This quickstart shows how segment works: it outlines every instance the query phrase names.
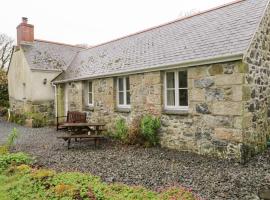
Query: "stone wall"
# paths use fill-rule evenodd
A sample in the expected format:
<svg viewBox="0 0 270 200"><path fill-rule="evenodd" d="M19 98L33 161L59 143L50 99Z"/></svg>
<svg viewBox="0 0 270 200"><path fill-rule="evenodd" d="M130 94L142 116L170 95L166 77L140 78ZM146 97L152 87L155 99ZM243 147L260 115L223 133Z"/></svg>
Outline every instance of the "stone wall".
<svg viewBox="0 0 270 200"><path fill-rule="evenodd" d="M195 152L199 154L213 155L225 158L235 158L240 159L243 145L243 130L242 126L243 120L242 116L243 112L243 100L249 96L250 92L248 88L243 84L245 80L245 74L248 70L248 66L239 61L235 62L216 64L204 66L199 66L187 69L188 73L189 95L189 111L182 113L171 113L163 109L163 72L156 72L132 75L130 76L131 106L131 110L119 110L116 105L116 78L106 78L93 80L94 97L94 107L90 108L84 105L82 94L83 86L83 82L78 82L67 84L69 88L68 100L70 109L84 111L88 112L88 121L94 121L105 122L108 126L109 131L113 131L115 120L119 117L124 117L129 124L135 119L147 113L161 117L162 123L162 127L160 131L161 145L165 147L182 150Z"/></svg>
<svg viewBox="0 0 270 200"><path fill-rule="evenodd" d="M33 113L40 113L47 117L47 119L52 120L54 120L55 113L54 106L54 99L53 101L49 101L35 102L18 100L11 98L8 100L10 101L10 105L11 111L12 111L19 114L28 113L26 112Z"/></svg>
<svg viewBox="0 0 270 200"><path fill-rule="evenodd" d="M133 120L138 118L144 114L149 113L155 115L160 116L162 108L161 99L161 72L153 72L155 73L139 74L130 76L130 85L132 110L126 110L118 109L116 103L116 78L109 78L93 80L94 98L94 107L92 108L82 106L84 111L88 112L88 120L94 122L105 122L109 131L112 132L114 129L115 122L119 117L123 118L130 124Z"/></svg>
<svg viewBox="0 0 270 200"><path fill-rule="evenodd" d="M83 104L82 106L83 98L83 83L81 82L70 82L72 83L68 83L65 85L68 96L68 105L67 109L70 111L84 110L83 109Z"/></svg>
<svg viewBox="0 0 270 200"><path fill-rule="evenodd" d="M161 142L162 146L176 149L190 151L205 155L212 155L224 158L241 158L241 149L243 140L242 123L242 117L243 107L242 99L246 92L243 87L244 73L247 67L240 62L235 62L216 64L204 66L199 66L188 69L189 107L189 112L175 115L163 113L162 117Z"/></svg>
<svg viewBox="0 0 270 200"><path fill-rule="evenodd" d="M270 131L269 127L270 123L269 117L270 117L270 61L270 9L268 5L265 16L263 19L256 33L252 43L248 51L244 61L248 66L248 72L245 77L245 87L249 92L249 94L245 100L244 107L244 113L243 118L246 123L243 123L244 133L245 155L250 156L256 153L261 151L266 148L266 143L270 135Z"/></svg>

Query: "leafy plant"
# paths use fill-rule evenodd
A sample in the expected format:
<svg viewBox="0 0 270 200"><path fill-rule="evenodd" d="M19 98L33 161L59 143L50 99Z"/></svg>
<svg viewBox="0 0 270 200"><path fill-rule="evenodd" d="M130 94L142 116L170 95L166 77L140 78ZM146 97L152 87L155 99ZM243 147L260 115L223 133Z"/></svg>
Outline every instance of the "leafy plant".
<svg viewBox="0 0 270 200"><path fill-rule="evenodd" d="M8 87L8 83L7 76L6 72L0 69L0 107L9 107L9 102Z"/></svg>
<svg viewBox="0 0 270 200"><path fill-rule="evenodd" d="M25 113L27 119L32 119L32 127L34 128L38 128L46 126L48 124L48 120L47 119L45 115L44 117L44 115L40 113L36 113L28 112L29 113Z"/></svg>
<svg viewBox="0 0 270 200"><path fill-rule="evenodd" d="M18 133L16 128L14 128L11 133L12 134L9 134L7 142L4 145L0 146L0 155L3 154L7 154L12 146L14 145L15 141L18 137Z"/></svg>
<svg viewBox="0 0 270 200"><path fill-rule="evenodd" d="M171 200L175 199L198 200L198 198L188 189L177 186L166 188L156 192L147 189L141 186L130 186L118 183L112 184L107 184L101 181L100 178L87 174L76 172L65 172L57 173L51 170L43 169L34 169L27 165L31 163L31 159L26 154L21 153L9 154L0 157L0 183L0 200L34 200L38 199L43 200L71 200L75 199L108 200Z"/></svg>
<svg viewBox="0 0 270 200"><path fill-rule="evenodd" d="M140 132L144 139L151 145L157 145L159 141L158 134L158 130L161 126L161 124L160 119L149 115L145 115L142 119L140 125Z"/></svg>
<svg viewBox="0 0 270 200"><path fill-rule="evenodd" d="M127 139L128 133L128 126L126 124L125 120L122 118L118 118L120 119L117 119L115 126L115 136L116 138L121 140L124 141Z"/></svg>
<svg viewBox="0 0 270 200"><path fill-rule="evenodd" d="M18 153L6 154L0 156L0 172L1 172L9 167L8 166L12 164L15 165L27 164L31 164L33 160L26 154L21 152Z"/></svg>
<svg viewBox="0 0 270 200"><path fill-rule="evenodd" d="M11 112L10 119L10 121L20 125L24 125L26 121L27 118L25 114L22 114Z"/></svg>

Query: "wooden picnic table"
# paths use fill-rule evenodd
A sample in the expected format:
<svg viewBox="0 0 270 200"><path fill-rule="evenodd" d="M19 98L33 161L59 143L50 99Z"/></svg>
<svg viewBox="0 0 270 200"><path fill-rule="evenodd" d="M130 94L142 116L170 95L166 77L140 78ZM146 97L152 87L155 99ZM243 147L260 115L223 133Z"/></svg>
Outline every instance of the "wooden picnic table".
<svg viewBox="0 0 270 200"><path fill-rule="evenodd" d="M95 143L95 148L97 144L97 143L102 140L106 140L106 137L101 135L100 133L105 130L105 124L103 123L64 123L62 126L67 128L71 134L64 136L60 136L56 138L59 138L64 139L68 144L68 150L69 148L72 137L76 142L77 140L78 139L86 139L93 140Z"/></svg>
<svg viewBox="0 0 270 200"><path fill-rule="evenodd" d="M99 135L103 130L104 132L105 123L65 123L61 126L67 128L68 130L74 134L90 133L94 133L95 135Z"/></svg>

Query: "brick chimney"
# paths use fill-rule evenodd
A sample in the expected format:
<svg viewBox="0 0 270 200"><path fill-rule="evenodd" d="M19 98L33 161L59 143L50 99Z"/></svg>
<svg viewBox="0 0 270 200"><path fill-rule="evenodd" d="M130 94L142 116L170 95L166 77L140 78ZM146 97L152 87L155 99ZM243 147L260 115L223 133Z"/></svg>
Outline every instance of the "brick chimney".
<svg viewBox="0 0 270 200"><path fill-rule="evenodd" d="M17 27L17 43L18 47L22 42L28 43L32 43L34 40L34 26L30 24L28 24L28 18L24 17L22 17L22 21Z"/></svg>

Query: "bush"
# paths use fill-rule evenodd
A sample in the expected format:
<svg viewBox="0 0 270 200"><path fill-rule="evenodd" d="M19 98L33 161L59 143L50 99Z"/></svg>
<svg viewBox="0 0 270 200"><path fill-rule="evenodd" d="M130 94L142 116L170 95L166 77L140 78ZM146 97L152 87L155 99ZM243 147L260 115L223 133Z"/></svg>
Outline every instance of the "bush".
<svg viewBox="0 0 270 200"><path fill-rule="evenodd" d="M8 168L10 164L14 165L29 164L31 164L33 160L26 154L21 152L18 153L6 154L0 156L0 173L4 170Z"/></svg>
<svg viewBox="0 0 270 200"><path fill-rule="evenodd" d="M148 115L147 115L143 117L140 124L140 132L144 139L151 145L157 145L159 141L158 136L158 130L161 126L161 123L159 118L156 118L152 116Z"/></svg>
<svg viewBox="0 0 270 200"><path fill-rule="evenodd" d="M117 119L115 127L115 135L114 135L116 138L121 140L122 141L126 141L128 134L128 126L126 124L125 120L122 118L118 118L120 119Z"/></svg>
<svg viewBox="0 0 270 200"><path fill-rule="evenodd" d="M11 111L10 120L12 122L20 125L24 125L26 121L27 118L25 114L20 114L12 112Z"/></svg>
<svg viewBox="0 0 270 200"><path fill-rule="evenodd" d="M140 129L140 117L136 117L138 118L133 119L130 125L128 130L127 143L132 145L135 144L143 144L143 141L144 143L142 136L141 138Z"/></svg>
<svg viewBox="0 0 270 200"><path fill-rule="evenodd" d="M38 128L46 126L48 124L48 120L47 120L46 116L43 115L39 113L25 113L25 114L27 117L27 119L32 119L32 127L34 128Z"/></svg>
<svg viewBox="0 0 270 200"><path fill-rule="evenodd" d="M0 107L9 107L9 101L8 86L8 82L6 72L2 70L0 70Z"/></svg>
<svg viewBox="0 0 270 200"><path fill-rule="evenodd" d="M16 128L14 128L11 133L10 135L9 133L8 139L6 143L4 145L0 146L0 155L2 154L6 154L10 152L9 151L12 146L13 144L14 146L15 141L18 137L18 133Z"/></svg>

